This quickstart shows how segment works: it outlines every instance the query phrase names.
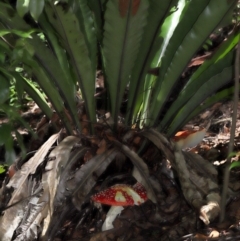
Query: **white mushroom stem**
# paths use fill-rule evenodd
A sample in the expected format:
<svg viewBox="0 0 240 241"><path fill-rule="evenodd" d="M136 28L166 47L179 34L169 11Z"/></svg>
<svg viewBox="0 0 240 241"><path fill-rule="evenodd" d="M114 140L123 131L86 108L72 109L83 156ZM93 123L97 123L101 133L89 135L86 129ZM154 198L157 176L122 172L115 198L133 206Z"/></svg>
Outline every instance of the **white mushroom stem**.
<svg viewBox="0 0 240 241"><path fill-rule="evenodd" d="M121 212L124 208L121 206L111 206L111 207L108 212L105 220L102 226L102 231L108 230L113 228L113 224L112 224L115 219L117 216L117 215L121 213Z"/></svg>
<svg viewBox="0 0 240 241"><path fill-rule="evenodd" d="M141 183L137 182L132 188L131 186L124 184L117 184L102 191L92 196L91 199L95 202L104 204L108 205L112 205L108 212L104 223L102 227L102 231L108 230L113 228L113 222L117 216L124 209L123 206L127 206L140 205L146 201L147 199L147 195L146 191L142 185Z"/></svg>

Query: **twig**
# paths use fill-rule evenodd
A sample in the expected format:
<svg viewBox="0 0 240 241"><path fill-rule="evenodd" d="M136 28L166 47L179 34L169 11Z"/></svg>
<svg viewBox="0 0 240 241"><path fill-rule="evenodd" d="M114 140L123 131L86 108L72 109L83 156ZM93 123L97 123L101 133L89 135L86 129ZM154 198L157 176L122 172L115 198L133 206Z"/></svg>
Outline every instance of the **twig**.
<svg viewBox="0 0 240 241"><path fill-rule="evenodd" d="M240 39L237 46L237 47L235 59L235 72L234 91L233 108L232 123L231 128L229 145L228 150L228 156L224 173L224 178L222 194L221 201L221 205L220 222L224 221L225 215L225 209L226 205L227 193L229 182L230 170L229 170L231 163L231 159L230 155L233 151L234 142L236 125L237 116L238 98L239 100L238 94L239 96L239 66L240 46Z"/></svg>

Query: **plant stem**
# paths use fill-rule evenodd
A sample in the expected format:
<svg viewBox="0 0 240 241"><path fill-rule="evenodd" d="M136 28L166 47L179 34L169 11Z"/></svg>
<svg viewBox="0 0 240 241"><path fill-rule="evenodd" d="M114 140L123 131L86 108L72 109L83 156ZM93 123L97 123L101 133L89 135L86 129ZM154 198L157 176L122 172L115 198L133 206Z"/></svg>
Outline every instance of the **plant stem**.
<svg viewBox="0 0 240 241"><path fill-rule="evenodd" d="M237 47L235 59L235 78L234 87L233 108L232 123L231 128L229 145L228 150L228 156L224 173L224 178L222 194L221 200L221 204L220 223L221 221L222 223L225 218L226 201L227 197L227 193L229 182L230 171L231 159L230 155L233 151L235 133L237 116L237 111L239 95L239 69L240 43L240 39L237 46Z"/></svg>

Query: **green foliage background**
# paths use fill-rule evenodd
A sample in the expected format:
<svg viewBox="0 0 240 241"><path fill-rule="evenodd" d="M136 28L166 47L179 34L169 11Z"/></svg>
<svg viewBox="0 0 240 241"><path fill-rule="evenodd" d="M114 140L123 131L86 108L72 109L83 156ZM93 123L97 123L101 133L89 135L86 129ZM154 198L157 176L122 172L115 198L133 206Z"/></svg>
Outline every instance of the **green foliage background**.
<svg viewBox="0 0 240 241"><path fill-rule="evenodd" d="M110 110L113 120L113 130L117 130L118 120L124 93L128 89L127 111L124 120L125 125L129 126L133 125L139 128L153 127L170 137L192 117L211 105L232 95L232 88L222 89L233 80L234 49L239 40L239 26L237 25L211 57L199 67L178 91L174 88L178 83L181 76L192 57L204 44L212 32L230 23L237 1L217 0L178 0L165 1L153 0L131 0L127 1L113 0L90 1L84 0L53 1L17 0L16 5L0 0L0 55L1 59L0 74L0 100L1 108L10 116L9 109L5 104L9 96L9 82L14 79L19 91L26 91L50 119L53 112L46 100L50 101L54 109L60 117L68 133L72 135L74 127L81 131L82 127L78 118L75 96L79 86L88 118L91 132L94 133L93 125L96 121L95 78L97 67L99 63L104 74L107 97L106 111ZM37 82L44 94L41 94L31 81L15 70L20 66ZM75 125L70 123L64 110L66 105ZM148 73L151 68L157 68L158 72L157 76ZM175 99L169 107L168 101L172 95Z"/></svg>

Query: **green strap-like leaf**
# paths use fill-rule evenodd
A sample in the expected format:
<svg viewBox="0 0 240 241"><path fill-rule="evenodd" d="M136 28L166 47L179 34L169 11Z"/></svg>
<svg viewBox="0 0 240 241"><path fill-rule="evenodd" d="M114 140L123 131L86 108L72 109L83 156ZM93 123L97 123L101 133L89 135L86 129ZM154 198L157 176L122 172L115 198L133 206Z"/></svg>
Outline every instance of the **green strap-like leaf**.
<svg viewBox="0 0 240 241"><path fill-rule="evenodd" d="M173 34L181 16L183 13L183 9L187 8L188 2L184 0L180 0L177 5L172 7L167 13L159 31L158 35L155 39L152 45L154 50L151 63L148 67L154 67L158 66L162 58L165 54L166 49L168 45L169 41ZM143 93L143 100L140 99L142 95L140 94L138 98L138 103L136 103L134 115L132 120L134 121L136 117L136 110L139 113L137 118L140 122L140 128L141 128L150 122L149 118L149 114L151 97L153 91L153 87L157 77L154 75L146 75L144 83L144 88L141 88L141 93ZM142 108L139 112L137 108L142 100Z"/></svg>
<svg viewBox="0 0 240 241"><path fill-rule="evenodd" d="M22 31L25 30L27 31L31 29L31 27L25 23L25 22L18 14L15 9L14 9L8 4L6 4L2 2L0 2L0 22L1 22L7 26L6 28L10 26L12 26L11 29L17 29Z"/></svg>
<svg viewBox="0 0 240 241"><path fill-rule="evenodd" d="M0 50L1 54L3 54L4 56L5 53L10 54L11 53L11 49L8 45L8 44L4 42L4 40L0 38Z"/></svg>
<svg viewBox="0 0 240 241"><path fill-rule="evenodd" d="M30 69L32 68L35 75L39 77L38 79L39 83L54 106L60 117L63 118L63 122L70 134L72 129L68 119L64 112L64 108L63 101L58 92L59 90L63 97L72 117L75 122L76 126L80 129L75 102L75 87L70 75L66 76L61 68L57 59L52 53L46 45L38 37L33 35L31 39L20 39L17 44L21 47L16 48L17 53L19 51L24 53L21 61L25 63ZM29 30L28 26L14 11L12 13L12 9L8 6L4 5L0 5L5 11L0 8L0 16L6 25L13 29L15 28L22 30ZM13 16L10 21L9 16L10 12ZM52 84L55 83L59 88L57 91L56 87ZM16 44L13 41L12 45Z"/></svg>
<svg viewBox="0 0 240 241"><path fill-rule="evenodd" d="M153 100L151 106L150 113L151 115L149 125L156 124L162 109L172 90L172 88L176 83L180 75L193 55L202 44L208 36L217 26L235 2L236 1L231 1L231 3L225 0L221 0L217 1L213 0L209 1L205 0L198 0L190 2L188 7L184 14L171 39L166 50L162 63L159 77L156 81L153 92Z"/></svg>
<svg viewBox="0 0 240 241"><path fill-rule="evenodd" d="M45 2L45 0L30 0L29 6L29 10L31 15L33 18L34 19L37 21L43 10Z"/></svg>
<svg viewBox="0 0 240 241"><path fill-rule="evenodd" d="M74 71L75 77L79 83L80 87L82 93L90 123L96 123L95 103L95 99L93 98L95 91L95 71L93 72L94 66L93 68L94 63L92 63L91 59L91 55L79 24L77 17L72 13L70 8L67 12L59 5L51 5L53 12L47 9L47 16L58 32L60 34L62 43L65 48L70 59L70 64Z"/></svg>
<svg viewBox="0 0 240 241"><path fill-rule="evenodd" d="M74 96L73 85L70 77L66 78L56 58L46 46L38 37L33 35L31 39L20 39L17 43L18 47L15 51L19 51L23 53L21 61L25 63L28 67L32 68L35 75L41 78L37 79L42 83L39 83L46 93L49 99L51 99L54 106L59 115L63 118L69 132L71 132L71 128L68 120L64 111L64 107L63 102L56 88L53 84L53 80L59 87L59 91L65 92L62 96L66 98L66 102L72 104L69 109L69 110L73 117L75 114L75 121L76 125L79 125L76 115L77 115L76 107L74 104ZM0 3L0 18L9 28L14 29L19 29L19 31L26 30L30 30L30 28L19 16L12 8L5 4ZM15 44L14 42L9 44ZM39 62L37 64L35 60ZM31 58L36 58L34 60ZM51 81L48 79L51 78Z"/></svg>
<svg viewBox="0 0 240 241"><path fill-rule="evenodd" d="M92 67L92 72L95 74L96 69L97 65L97 42L96 31L94 25L94 21L92 13L88 5L88 0L81 0L78 5L74 7L74 12L76 16L78 19L79 24L84 36L86 44L88 45L89 55L91 61Z"/></svg>
<svg viewBox="0 0 240 241"><path fill-rule="evenodd" d="M103 27L103 7L101 1L102 0L88 0L88 5L91 10L93 14L94 24L96 31L97 36L99 43L102 43Z"/></svg>
<svg viewBox="0 0 240 241"><path fill-rule="evenodd" d="M202 112L203 111L215 104L215 103L224 101L225 100L229 99L233 96L234 92L234 87L229 87L231 88L227 88L218 92L212 96L206 99L203 104L199 106L189 115L185 121L185 123L186 123L191 120L194 116L196 116ZM240 87L239 90L240 92Z"/></svg>
<svg viewBox="0 0 240 241"><path fill-rule="evenodd" d="M138 53L137 60L134 66L129 90L128 103L126 121L128 124L133 116L133 122L137 111L139 110L139 106L141 105L142 99L143 88L145 76L150 67L150 63L154 55L159 49L162 43L163 39L160 35L159 37L160 28L165 18L169 14L169 10L173 4L177 4L175 0L167 1L151 0L149 3L148 17L148 21L146 26L145 26L143 39L142 39L140 47L141 51Z"/></svg>
<svg viewBox="0 0 240 241"><path fill-rule="evenodd" d="M4 103L10 96L9 96L10 94L9 89L10 85L10 81L8 80L4 74L5 73L1 74L1 67L0 69L0 105Z"/></svg>
<svg viewBox="0 0 240 241"><path fill-rule="evenodd" d="M111 112L114 120L114 124L116 125L119 111L123 96L123 94L127 84L130 80L131 72L135 63L139 49L141 40L143 36L143 31L147 21L148 0L144 0L140 1L137 11L133 15L132 8L136 0L124 1L128 4L124 10L125 14L120 14L121 5L119 5L122 1L110 0L107 3L107 7L105 15L103 46L104 61L106 73L106 80L108 84L111 103Z"/></svg>
<svg viewBox="0 0 240 241"><path fill-rule="evenodd" d="M42 29L43 29L44 35L47 39L48 43L56 56L61 67L61 68L65 75L67 79L71 79L73 83L76 83L76 80L73 79L73 74L71 70L67 55L67 54L64 48L61 44L61 42L59 39L59 35L55 28L51 25L47 18L45 13L44 13L40 16L39 21L39 23ZM49 5L45 5L45 8L49 8Z"/></svg>
<svg viewBox="0 0 240 241"><path fill-rule="evenodd" d="M0 33L0 37L3 37L4 35L11 34L15 34L20 37L25 38L31 38L31 34L39 30L33 29L32 29L28 31L23 31L14 29L8 30L10 29L3 29L5 30L1 30Z"/></svg>
<svg viewBox="0 0 240 241"><path fill-rule="evenodd" d="M211 58L206 60L197 70L191 77L169 109L160 124L162 130L170 123L172 119L176 114L189 99L198 91L201 86L213 76L222 71L226 67L231 65L233 61L232 53L226 57L227 54L235 47L239 40L240 34L238 30L237 32L231 35L228 40L223 43L217 50Z"/></svg>
<svg viewBox="0 0 240 241"><path fill-rule="evenodd" d="M21 50L16 49L16 51L24 51L24 47L28 52L29 56L22 55L21 61L27 66L33 70L34 74L41 83L41 86L48 96L57 112L62 119L65 126L69 133L71 133L72 129L66 114L64 111L64 105L62 99L59 94L56 86L52 85L52 81L57 79L61 84L62 90L66 91L67 99L72 98L73 101L69 102L74 106L74 95L69 86L72 86L66 84L66 80L61 72L61 67L58 65L56 57L54 60L51 53L41 41L37 41L35 37L34 40L32 39L28 42L21 41L23 49ZM12 29L26 30L31 29L10 7L1 3L0 14L0 18L3 23L7 26ZM74 113L75 117L77 115L76 106L75 109L69 107L70 113ZM39 64L37 64L32 58L36 58ZM78 124L77 116L74 121ZM12 40L12 45L16 44ZM53 79L50 83L49 78ZM30 54L31 50L33 52ZM48 58L45 57L48 56Z"/></svg>
<svg viewBox="0 0 240 241"><path fill-rule="evenodd" d="M60 73L61 77L59 80L59 76L56 71L57 79L54 79L58 81L57 85L59 85L60 90L63 94L61 95L64 96L64 100L65 104L70 112L70 114L74 121L78 129L81 130L80 124L78 119L76 107L75 102L75 85L76 81L74 81L72 71L69 64L66 51L65 50L61 45L59 39L59 37L55 30L49 23L46 18L45 14L42 14L40 18L39 19L39 23L42 27L46 36L48 43L54 52L61 67L60 68L63 73ZM58 66L58 64L53 62L56 62L56 59L52 60L51 61L52 56L51 56L50 60L51 68L49 68L53 70L56 68L53 66ZM43 45L42 48L46 48ZM45 50L43 52L45 55Z"/></svg>
<svg viewBox="0 0 240 241"><path fill-rule="evenodd" d="M20 17L23 17L29 10L29 4L30 0L17 0L16 8L18 13Z"/></svg>
<svg viewBox="0 0 240 241"><path fill-rule="evenodd" d="M233 70L234 72L233 65L222 70L222 72L214 76L208 81L201 86L198 91L183 107L174 118L173 122L167 132L167 136L172 136L178 129L186 123L186 120L191 113L200 105L207 97L215 93L219 89L230 82L232 80L233 76Z"/></svg>
<svg viewBox="0 0 240 241"><path fill-rule="evenodd" d="M33 37L33 39L28 39L27 41L30 46L32 46L35 51L34 55L39 65L48 76L49 79L57 85L58 89L57 91L59 91L67 106L74 121L76 126L80 129L79 123L77 115L77 110L75 102L75 86L72 80L71 79L71 75L65 76L64 72L63 72L57 59L56 58L40 39L36 37ZM38 79L39 82L42 79ZM45 57L48 56L47 58Z"/></svg>
<svg viewBox="0 0 240 241"><path fill-rule="evenodd" d="M178 23L184 8L188 5L188 2L184 0L180 0L177 5L173 6L169 11L165 17L164 21L161 26L160 30L152 45L155 52L152 52L151 65L147 66L154 68L159 65L159 63L165 54L166 48L168 46L169 40L173 34ZM143 93L144 98L142 101L142 108L143 109L139 110L137 120L139 120L141 128L147 124L148 126L149 120L149 115L151 96L153 91L153 87L157 77L154 75L147 75L144 82L144 88L142 88L140 93ZM138 103L136 104L133 121L135 121L137 108L141 101L141 100L138 96Z"/></svg>
<svg viewBox="0 0 240 241"><path fill-rule="evenodd" d="M166 53L169 49L169 43L172 38L177 30L177 28L182 18L185 14L189 14L185 12L189 9L189 1L185 0L179 0L177 6L174 6L170 11L169 16L166 17L161 27L161 31L159 35L159 37L163 38L163 44L159 47L161 48L157 49L154 57L152 62L151 63L151 67L153 68L160 65L162 58L170 57L165 55L168 53ZM174 53L175 48L179 47L178 46L172 45L170 49L170 53ZM194 6L196 7L197 11L201 11L201 7L200 10L198 5ZM184 31L188 26L182 25L186 28L181 29ZM185 35L181 32L182 36L180 35L179 34L180 39L181 37ZM210 0L204 0L205 2Z"/></svg>
<svg viewBox="0 0 240 241"><path fill-rule="evenodd" d="M36 103L48 118L51 119L53 113L46 100L42 93L29 81L25 78L24 78L20 75L16 73L17 74L13 74L13 75L17 82L20 82L17 84L20 84L23 88Z"/></svg>
<svg viewBox="0 0 240 241"><path fill-rule="evenodd" d="M229 168L229 170L234 169L232 168L240 167L240 161L236 161L232 162ZM236 156L237 153L232 153L232 156Z"/></svg>
<svg viewBox="0 0 240 241"><path fill-rule="evenodd" d="M66 127L67 131L72 134L72 129L70 125L69 121L64 110L64 104L59 92L56 88L53 81L49 81L50 76L48 70L51 66L50 64L46 69L42 67L41 59L36 55L31 56L28 52L24 51L23 50L23 54L19 57L21 57L21 60L24 64L27 71L32 71L33 75L35 76L36 80L45 93L48 97L57 113L58 113L59 117L62 118L63 123ZM24 43L26 44L25 49L29 49L33 46L29 43ZM59 69L54 68L50 71L56 71ZM42 51L41 50L40 45L38 45L38 50ZM49 60L51 60L50 56L51 56L49 53ZM54 62L50 63L54 65ZM45 64L49 63L47 62L47 60ZM44 52L41 53L44 55Z"/></svg>
<svg viewBox="0 0 240 241"><path fill-rule="evenodd" d="M151 87L153 84L154 80L151 75L147 75L145 78L145 82L142 97L142 109L139 109L139 114L138 112L137 120L139 123L139 127L142 129L147 121L149 114L149 105L151 97L152 92Z"/></svg>

